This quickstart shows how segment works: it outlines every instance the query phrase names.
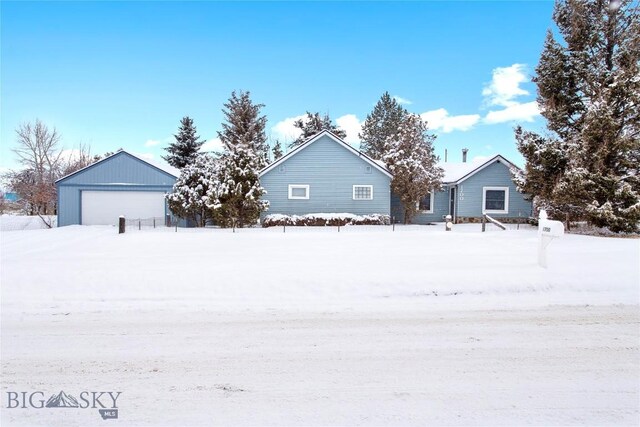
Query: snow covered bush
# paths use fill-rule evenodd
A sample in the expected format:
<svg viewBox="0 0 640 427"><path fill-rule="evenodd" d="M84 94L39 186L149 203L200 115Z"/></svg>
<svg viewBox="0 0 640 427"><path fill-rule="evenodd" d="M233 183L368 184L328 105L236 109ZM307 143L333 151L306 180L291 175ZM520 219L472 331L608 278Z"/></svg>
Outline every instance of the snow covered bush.
<svg viewBox="0 0 640 427"><path fill-rule="evenodd" d="M181 173L173 187L173 191L166 196L169 208L177 217L193 220L196 225L202 227L206 225L207 221L213 218L214 212L219 206L218 191L219 191L218 168L216 160L210 156L204 154L197 157L195 161L182 169Z"/></svg>
<svg viewBox="0 0 640 427"><path fill-rule="evenodd" d="M348 213L315 213L298 216L299 215L289 215L275 214L266 216L261 223L263 227L281 226L285 225L292 226L333 226L356 225L390 225L390 215L378 214L373 214L360 216Z"/></svg>

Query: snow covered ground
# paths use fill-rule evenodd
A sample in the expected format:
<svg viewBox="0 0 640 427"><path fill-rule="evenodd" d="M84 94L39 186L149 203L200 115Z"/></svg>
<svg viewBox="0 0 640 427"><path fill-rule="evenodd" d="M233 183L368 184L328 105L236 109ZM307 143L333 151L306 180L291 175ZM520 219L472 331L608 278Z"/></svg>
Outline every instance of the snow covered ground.
<svg viewBox="0 0 640 427"><path fill-rule="evenodd" d="M378 226L334 227L232 230L132 230L120 236L114 227L65 227L60 229L3 232L1 236L2 336L2 425L402 425L550 425L595 424L637 425L640 421L640 309L640 240L567 235L551 244L548 270L537 267L535 229L481 232L478 224L457 226L449 233L440 226ZM41 390L50 394L83 390L120 390L119 419L103 421L95 410L6 408L6 391Z"/></svg>

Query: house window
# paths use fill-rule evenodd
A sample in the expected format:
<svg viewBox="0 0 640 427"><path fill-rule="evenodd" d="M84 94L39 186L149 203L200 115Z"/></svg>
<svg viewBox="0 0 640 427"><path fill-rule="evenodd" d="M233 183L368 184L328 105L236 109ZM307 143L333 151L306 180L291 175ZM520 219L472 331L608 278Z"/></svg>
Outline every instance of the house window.
<svg viewBox="0 0 640 427"><path fill-rule="evenodd" d="M373 185L353 185L353 200L373 200Z"/></svg>
<svg viewBox="0 0 640 427"><path fill-rule="evenodd" d="M309 185L293 184L288 185L288 199L297 199L304 200L309 199Z"/></svg>
<svg viewBox="0 0 640 427"><path fill-rule="evenodd" d="M424 197L418 202L418 210L423 213L433 213L434 192L432 191Z"/></svg>
<svg viewBox="0 0 640 427"><path fill-rule="evenodd" d="M509 197L509 187L483 187L483 214L488 214L495 213L504 214L508 213Z"/></svg>

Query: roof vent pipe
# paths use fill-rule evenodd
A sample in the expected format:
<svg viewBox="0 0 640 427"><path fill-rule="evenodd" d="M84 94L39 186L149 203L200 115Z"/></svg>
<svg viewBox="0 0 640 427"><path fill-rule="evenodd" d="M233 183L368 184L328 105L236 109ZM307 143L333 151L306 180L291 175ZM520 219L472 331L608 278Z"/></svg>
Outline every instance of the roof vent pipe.
<svg viewBox="0 0 640 427"><path fill-rule="evenodd" d="M463 148L462 151L462 162L466 163L467 159L467 154L469 150L467 148Z"/></svg>
<svg viewBox="0 0 640 427"><path fill-rule="evenodd" d="M448 153L447 149L445 149L444 154L444 162L446 163L447 161Z"/></svg>

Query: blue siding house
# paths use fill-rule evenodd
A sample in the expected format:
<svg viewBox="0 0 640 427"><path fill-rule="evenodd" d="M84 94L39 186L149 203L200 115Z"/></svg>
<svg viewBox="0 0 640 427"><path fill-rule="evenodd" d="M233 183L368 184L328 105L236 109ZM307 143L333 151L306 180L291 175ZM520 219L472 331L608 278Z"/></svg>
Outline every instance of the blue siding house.
<svg viewBox="0 0 640 427"><path fill-rule="evenodd" d="M445 172L442 191L434 191L421 200L418 214L412 219L412 223L421 224L443 221L445 215L451 215L454 222L477 222L486 214L501 221L510 222L523 221L532 215L532 202L525 199L525 195L518 191L511 175L511 168L518 168L502 156L496 155L488 160L480 162L468 163L440 163ZM392 196L391 214L397 222L404 222L403 210L398 197Z"/></svg>
<svg viewBox="0 0 640 427"><path fill-rule="evenodd" d="M58 226L79 224L84 225L97 225L116 224L120 215L134 219L164 218L168 211L164 195L171 191L179 172L173 168L155 164L125 151L120 151L56 181L58 200Z"/></svg>
<svg viewBox="0 0 640 427"><path fill-rule="evenodd" d="M300 215L312 213L349 213L361 215L372 214L390 214L390 191L391 173L383 166L357 150L328 131L322 131L264 169L259 173L261 185L268 191L264 198L270 202L269 210L262 215L275 214Z"/></svg>

